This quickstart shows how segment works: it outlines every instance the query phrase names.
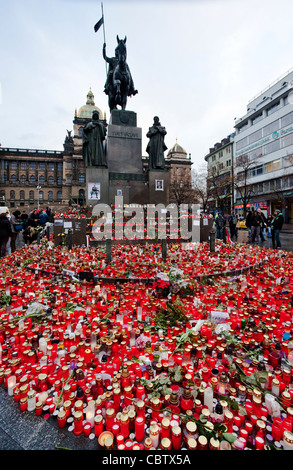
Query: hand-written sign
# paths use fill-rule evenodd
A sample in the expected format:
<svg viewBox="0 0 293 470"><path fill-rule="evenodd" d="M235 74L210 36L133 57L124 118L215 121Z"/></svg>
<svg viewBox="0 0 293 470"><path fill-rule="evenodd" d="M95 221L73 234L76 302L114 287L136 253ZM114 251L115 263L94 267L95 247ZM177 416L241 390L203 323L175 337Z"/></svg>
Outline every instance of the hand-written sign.
<svg viewBox="0 0 293 470"><path fill-rule="evenodd" d="M210 316L210 320L216 323L221 323L225 321L229 318L229 314L227 311L217 310L213 310L215 311L211 311Z"/></svg>

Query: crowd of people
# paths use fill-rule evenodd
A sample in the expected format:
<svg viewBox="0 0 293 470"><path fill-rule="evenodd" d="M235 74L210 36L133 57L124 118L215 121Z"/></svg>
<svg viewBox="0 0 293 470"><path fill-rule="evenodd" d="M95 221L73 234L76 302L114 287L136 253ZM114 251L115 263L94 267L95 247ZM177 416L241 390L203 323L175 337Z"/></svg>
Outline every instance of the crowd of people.
<svg viewBox="0 0 293 470"><path fill-rule="evenodd" d="M246 215L245 222L248 232L248 239L247 243L257 243L265 241L267 237L272 239L272 247L277 249L281 248L280 233L284 223L284 217L281 211L277 209L271 214L267 218L261 209L251 208ZM217 238L226 242L227 232L227 221L229 228L229 233L231 240L237 240L238 236L238 231L240 227L240 220L238 215L233 211L229 216L225 216L221 211L217 211L214 218Z"/></svg>
<svg viewBox="0 0 293 470"><path fill-rule="evenodd" d="M24 244L31 244L37 237L37 228L43 229L46 225L46 224L52 220L52 210L48 207L44 210L33 209L28 215L26 211L15 210L11 215L7 211L0 214L0 258L6 256L9 252L13 253L16 249L16 241L18 236L22 235Z"/></svg>
<svg viewBox="0 0 293 470"><path fill-rule="evenodd" d="M261 241L265 241L266 237L272 238L272 248L281 248L280 233L284 223L284 218L282 212L277 208L271 216L265 217L264 213L259 209L253 209L249 211L246 217L246 224L248 231L248 243L252 243Z"/></svg>

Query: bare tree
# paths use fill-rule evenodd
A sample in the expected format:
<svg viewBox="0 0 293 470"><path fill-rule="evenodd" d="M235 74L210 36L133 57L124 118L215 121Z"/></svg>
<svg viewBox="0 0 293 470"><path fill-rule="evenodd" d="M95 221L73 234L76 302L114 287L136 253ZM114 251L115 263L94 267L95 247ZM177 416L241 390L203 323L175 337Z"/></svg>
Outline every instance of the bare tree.
<svg viewBox="0 0 293 470"><path fill-rule="evenodd" d="M234 188L238 191L239 197L242 203L243 207L244 217L246 216L247 206L253 195L254 195L253 186L249 181L251 169L256 166L257 162L257 158L249 159L248 155L242 155L237 157L235 166L234 181Z"/></svg>
<svg viewBox="0 0 293 470"><path fill-rule="evenodd" d="M174 170L172 173L169 187L170 201L176 203L177 205L184 204L188 204L194 202L194 196L195 198L194 192L191 181L191 177L190 170L186 171L185 172L184 168L182 172ZM180 168L177 170L181 170Z"/></svg>
<svg viewBox="0 0 293 470"><path fill-rule="evenodd" d="M223 213L230 212L231 208L231 203L233 187L232 168L223 169L220 162L219 162L213 166L208 173L207 178L207 188L209 195L209 199L213 204L215 209L221 209Z"/></svg>
<svg viewBox="0 0 293 470"><path fill-rule="evenodd" d="M198 170L192 169L192 185L194 192L195 201L200 204L203 211L206 211L208 207L208 201L210 197L211 193L208 189L207 180L207 170L206 166L201 166Z"/></svg>

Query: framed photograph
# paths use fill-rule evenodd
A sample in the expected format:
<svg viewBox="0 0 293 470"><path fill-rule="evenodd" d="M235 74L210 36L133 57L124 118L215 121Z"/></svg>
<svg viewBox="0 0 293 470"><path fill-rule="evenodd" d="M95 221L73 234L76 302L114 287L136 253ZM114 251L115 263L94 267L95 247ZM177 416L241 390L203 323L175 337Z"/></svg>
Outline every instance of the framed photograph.
<svg viewBox="0 0 293 470"><path fill-rule="evenodd" d="M88 183L88 199L91 199L100 200L100 183Z"/></svg>
<svg viewBox="0 0 293 470"><path fill-rule="evenodd" d="M122 196L122 189L117 189L117 196Z"/></svg>
<svg viewBox="0 0 293 470"><path fill-rule="evenodd" d="M163 191L164 189L164 180L155 180L155 190L158 191Z"/></svg>

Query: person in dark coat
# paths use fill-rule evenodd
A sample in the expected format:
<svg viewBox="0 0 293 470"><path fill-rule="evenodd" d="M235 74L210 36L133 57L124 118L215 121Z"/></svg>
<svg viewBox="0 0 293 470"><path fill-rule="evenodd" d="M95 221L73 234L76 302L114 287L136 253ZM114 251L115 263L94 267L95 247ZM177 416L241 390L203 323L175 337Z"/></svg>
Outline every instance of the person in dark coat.
<svg viewBox="0 0 293 470"><path fill-rule="evenodd" d="M280 232L283 226L284 220L284 218L282 213L278 208L274 213L274 218L271 224L272 242L273 248L281 248L280 236Z"/></svg>
<svg viewBox="0 0 293 470"><path fill-rule="evenodd" d="M7 253L7 251L6 247L9 239L12 235L12 231L11 224L8 218L6 213L2 213L1 215L0 213L0 258L4 257Z"/></svg>

